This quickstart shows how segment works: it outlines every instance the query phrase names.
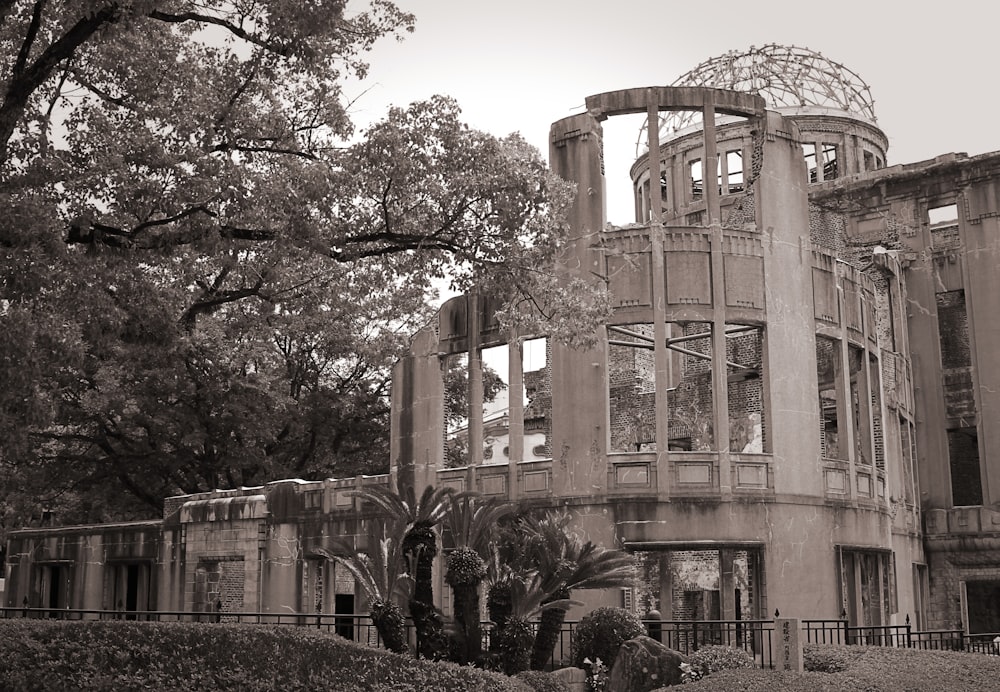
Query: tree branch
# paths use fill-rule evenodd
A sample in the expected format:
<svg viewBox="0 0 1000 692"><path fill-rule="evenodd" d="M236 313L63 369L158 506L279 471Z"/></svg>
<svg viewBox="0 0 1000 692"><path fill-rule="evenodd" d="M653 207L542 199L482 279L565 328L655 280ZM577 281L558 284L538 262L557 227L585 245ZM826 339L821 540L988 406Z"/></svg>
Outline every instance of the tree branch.
<svg viewBox="0 0 1000 692"><path fill-rule="evenodd" d="M220 18L193 12L187 12L176 14L163 12L159 10L154 10L147 15L154 19L170 23L183 23L189 21L217 25L227 30L234 35L248 42L285 57L290 57L293 53L291 46L263 39L248 32L241 27Z"/></svg>
<svg viewBox="0 0 1000 692"><path fill-rule="evenodd" d="M8 85L3 102L0 106L0 164L6 160L7 146L31 96L51 75L58 64L72 56L77 48L89 39L105 25L117 21L120 9L117 3L110 3L97 11L82 18L62 36L47 47L45 51L19 74L14 74Z"/></svg>
<svg viewBox="0 0 1000 692"><path fill-rule="evenodd" d="M19 79L24 72L30 52L38 33L40 26L46 0L36 0L32 13L32 17L23 40L15 63L12 72L12 81Z"/></svg>

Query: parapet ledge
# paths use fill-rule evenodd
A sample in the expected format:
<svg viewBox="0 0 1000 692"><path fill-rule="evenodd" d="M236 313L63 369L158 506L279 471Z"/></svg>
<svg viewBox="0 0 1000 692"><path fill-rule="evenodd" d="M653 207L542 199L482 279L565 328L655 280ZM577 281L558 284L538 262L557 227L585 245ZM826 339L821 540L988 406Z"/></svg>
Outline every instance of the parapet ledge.
<svg viewBox="0 0 1000 692"><path fill-rule="evenodd" d="M187 523L211 522L262 519L268 515L267 498L263 493L254 495L242 496L216 497L208 499L198 499L185 502L180 509L180 523Z"/></svg>
<svg viewBox="0 0 1000 692"><path fill-rule="evenodd" d="M957 536L982 535L1000 535L1000 510L984 506L969 506L947 509L930 509L924 511L925 536L929 539Z"/></svg>

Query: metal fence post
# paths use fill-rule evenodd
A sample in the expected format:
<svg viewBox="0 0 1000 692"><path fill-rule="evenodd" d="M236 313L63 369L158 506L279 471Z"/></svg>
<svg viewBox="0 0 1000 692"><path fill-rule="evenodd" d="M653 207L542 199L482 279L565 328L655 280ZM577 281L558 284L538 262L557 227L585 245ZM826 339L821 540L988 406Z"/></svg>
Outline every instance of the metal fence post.
<svg viewBox="0 0 1000 692"><path fill-rule="evenodd" d="M646 614L647 622L647 632L649 637L657 641L662 643L662 617L660 611L656 610L651 610Z"/></svg>

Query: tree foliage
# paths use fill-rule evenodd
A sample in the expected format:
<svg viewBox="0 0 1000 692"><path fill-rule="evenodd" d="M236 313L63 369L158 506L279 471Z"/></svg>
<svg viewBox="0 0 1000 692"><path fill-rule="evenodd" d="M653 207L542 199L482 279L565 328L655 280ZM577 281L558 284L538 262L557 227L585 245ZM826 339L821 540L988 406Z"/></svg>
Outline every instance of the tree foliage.
<svg viewBox="0 0 1000 692"><path fill-rule="evenodd" d="M58 506L68 520L101 520L96 508L112 506L119 518L152 512L166 495L265 482L280 476L318 477L385 470L390 365L406 348L406 336L429 319L428 301L442 281L461 291L474 285L510 299L514 318L532 303L536 315L563 323L588 314L558 307L581 298L554 285L550 268L567 236L562 214L572 192L517 134L501 139L465 126L456 103L442 96L397 109L359 134L352 127L344 79L367 73L364 54L376 40L412 31L414 18L385 0L374 0L358 11L336 2L141 0L0 0L0 214L0 382L0 466L10 489L1 500L5 526L22 524L44 506Z"/></svg>

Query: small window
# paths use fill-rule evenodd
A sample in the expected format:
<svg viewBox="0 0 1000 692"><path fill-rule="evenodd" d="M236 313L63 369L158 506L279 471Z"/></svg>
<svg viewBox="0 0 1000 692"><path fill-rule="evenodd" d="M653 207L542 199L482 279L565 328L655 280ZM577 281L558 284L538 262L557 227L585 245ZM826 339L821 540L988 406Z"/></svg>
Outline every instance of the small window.
<svg viewBox="0 0 1000 692"><path fill-rule="evenodd" d="M864 170L869 171L875 169L875 156L873 152L864 149L863 154Z"/></svg>
<svg viewBox="0 0 1000 692"><path fill-rule="evenodd" d="M689 175L691 183L691 191L693 199L701 199L704 189L702 161L698 158L689 162Z"/></svg>
<svg viewBox="0 0 1000 692"><path fill-rule="evenodd" d="M932 227L957 224L958 219L957 204L951 204L943 206L928 208L928 217L929 223Z"/></svg>
<svg viewBox="0 0 1000 692"><path fill-rule="evenodd" d="M816 145L811 143L802 144L807 169L809 182L817 182Z"/></svg>
<svg viewBox="0 0 1000 692"><path fill-rule="evenodd" d="M838 145L834 143L822 143L823 169L823 180L831 180L837 178L839 174L838 149Z"/></svg>
<svg viewBox="0 0 1000 692"><path fill-rule="evenodd" d="M726 153L727 173L727 189L729 193L738 193L744 191L743 155L741 150L731 150Z"/></svg>

